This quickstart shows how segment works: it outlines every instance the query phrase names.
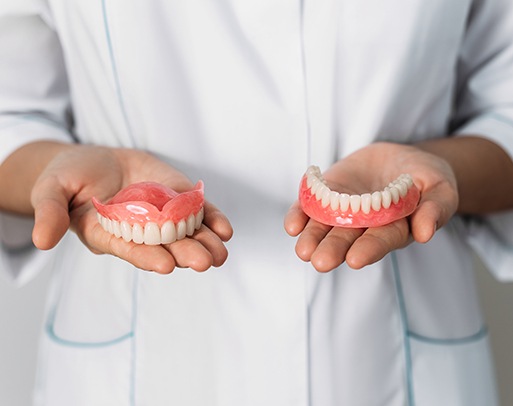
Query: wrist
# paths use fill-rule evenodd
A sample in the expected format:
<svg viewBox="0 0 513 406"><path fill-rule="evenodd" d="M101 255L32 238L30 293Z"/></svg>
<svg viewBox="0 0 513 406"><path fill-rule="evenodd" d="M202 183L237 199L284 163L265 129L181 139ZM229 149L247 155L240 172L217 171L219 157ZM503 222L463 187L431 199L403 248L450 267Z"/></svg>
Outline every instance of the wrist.
<svg viewBox="0 0 513 406"><path fill-rule="evenodd" d="M33 215L33 209L30 200L30 195L34 184L39 176L53 159L59 154L68 149L78 147L74 144L68 144L52 141L37 141L23 146L16 150L10 155L5 160L0 166L0 210L22 215Z"/></svg>
<svg viewBox="0 0 513 406"><path fill-rule="evenodd" d="M503 149L493 142L483 137L470 135L466 136L449 137L424 141L419 143L415 146L425 152L433 154L446 161L452 169L456 178L460 200L458 212L462 214L480 214L513 208L513 195L507 191L513 189L513 162Z"/></svg>

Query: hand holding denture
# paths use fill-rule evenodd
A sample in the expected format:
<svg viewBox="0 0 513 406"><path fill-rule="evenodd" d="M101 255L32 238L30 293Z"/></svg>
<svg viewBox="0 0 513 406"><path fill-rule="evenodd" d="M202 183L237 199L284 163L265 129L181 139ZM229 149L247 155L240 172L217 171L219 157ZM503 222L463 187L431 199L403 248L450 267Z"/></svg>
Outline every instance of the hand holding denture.
<svg viewBox="0 0 513 406"><path fill-rule="evenodd" d="M458 191L454 173L450 165L443 159L413 146L382 142L369 145L338 161L323 174L315 167L308 168L300 182L299 199L292 205L285 219L285 229L290 236L299 236L296 246L296 253L303 261L310 261L317 270L324 272L332 270L344 262L357 269L376 262L393 250L407 246L413 241L424 243L430 240L437 229L447 223L458 207Z"/></svg>
<svg viewBox="0 0 513 406"><path fill-rule="evenodd" d="M50 249L56 245L70 227L84 243L95 254L111 254L129 262L138 268L167 274L177 267L190 268L197 271L204 271L213 266L220 266L227 259L227 250L223 243L231 238L232 228L227 218L211 203L204 200L202 181L195 186L184 174L148 153L136 150L79 145L70 145L50 160L32 189L32 203L35 211L34 242L39 249ZM97 223L99 213L101 222Z"/></svg>

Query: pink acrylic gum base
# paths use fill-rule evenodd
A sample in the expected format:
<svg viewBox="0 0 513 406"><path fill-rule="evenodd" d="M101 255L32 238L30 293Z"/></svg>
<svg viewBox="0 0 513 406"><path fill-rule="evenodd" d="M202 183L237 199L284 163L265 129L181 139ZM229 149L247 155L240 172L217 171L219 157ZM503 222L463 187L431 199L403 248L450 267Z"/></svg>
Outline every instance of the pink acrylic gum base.
<svg viewBox="0 0 513 406"><path fill-rule="evenodd" d="M188 218L190 214L197 214L203 206L204 202L203 182L199 181L191 191L179 193L162 185L152 182L143 182L131 185L123 189L119 192L107 203L103 204L97 199L93 197L92 201L99 214L108 219L115 220L120 222L124 221L131 225L138 223L142 225L151 222L161 226L168 221L175 223Z"/></svg>
<svg viewBox="0 0 513 406"><path fill-rule="evenodd" d="M397 204L392 203L388 209L382 208L378 211L372 210L367 214L360 210L355 214L350 208L346 211L336 210L332 210L329 205L323 208L320 200L317 200L315 194L312 195L307 185L306 176L303 176L300 186L299 199L303 211L311 218L323 224L337 227L354 228L365 228L382 226L408 216L416 209L420 198L420 191L414 184L409 188L406 196L400 199Z"/></svg>

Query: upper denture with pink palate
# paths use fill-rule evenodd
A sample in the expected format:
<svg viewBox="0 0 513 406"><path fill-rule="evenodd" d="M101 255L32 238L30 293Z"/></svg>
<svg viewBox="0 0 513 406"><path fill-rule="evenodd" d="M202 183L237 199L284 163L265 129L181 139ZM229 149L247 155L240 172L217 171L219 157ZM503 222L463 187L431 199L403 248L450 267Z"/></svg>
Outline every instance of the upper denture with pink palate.
<svg viewBox="0 0 513 406"><path fill-rule="evenodd" d="M163 185L153 182L144 182L133 184L123 189L105 204L93 197L92 201L98 212L98 220L104 229L117 237L121 237L127 242L132 241L139 244L155 245L171 243L192 235L201 225L203 220L204 192L203 182L199 181L191 191L179 193Z"/></svg>
<svg viewBox="0 0 513 406"><path fill-rule="evenodd" d="M420 191L415 185L410 175L405 174L401 175L382 190L360 195L351 195L330 190L326 185L319 168L315 166L310 166L301 180L299 198L302 209L309 217L323 224L340 227L355 228L365 228L385 225L411 214L417 206L420 198Z"/></svg>

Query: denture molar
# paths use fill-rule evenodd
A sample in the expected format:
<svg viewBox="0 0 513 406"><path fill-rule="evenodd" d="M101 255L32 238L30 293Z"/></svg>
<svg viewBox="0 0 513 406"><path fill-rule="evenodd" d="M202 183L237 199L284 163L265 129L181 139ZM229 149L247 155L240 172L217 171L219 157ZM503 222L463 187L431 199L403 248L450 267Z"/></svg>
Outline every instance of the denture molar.
<svg viewBox="0 0 513 406"><path fill-rule="evenodd" d="M130 185L119 192L105 204L93 197L92 201L97 211L98 220L104 230L119 238L139 244L153 245L168 244L194 234L201 226L204 214L204 189L203 182L199 181L191 191L179 193L163 185L153 182L142 182Z"/></svg>
<svg viewBox="0 0 513 406"><path fill-rule="evenodd" d="M366 193L360 195L354 194L339 193L330 189L323 178L320 169L315 166L310 166L301 180L299 198L303 211L311 218L324 224L341 227L358 228L376 227L390 223L411 214L417 206L420 198L420 191L415 185L412 178L409 174L403 174L386 186L383 190Z"/></svg>

